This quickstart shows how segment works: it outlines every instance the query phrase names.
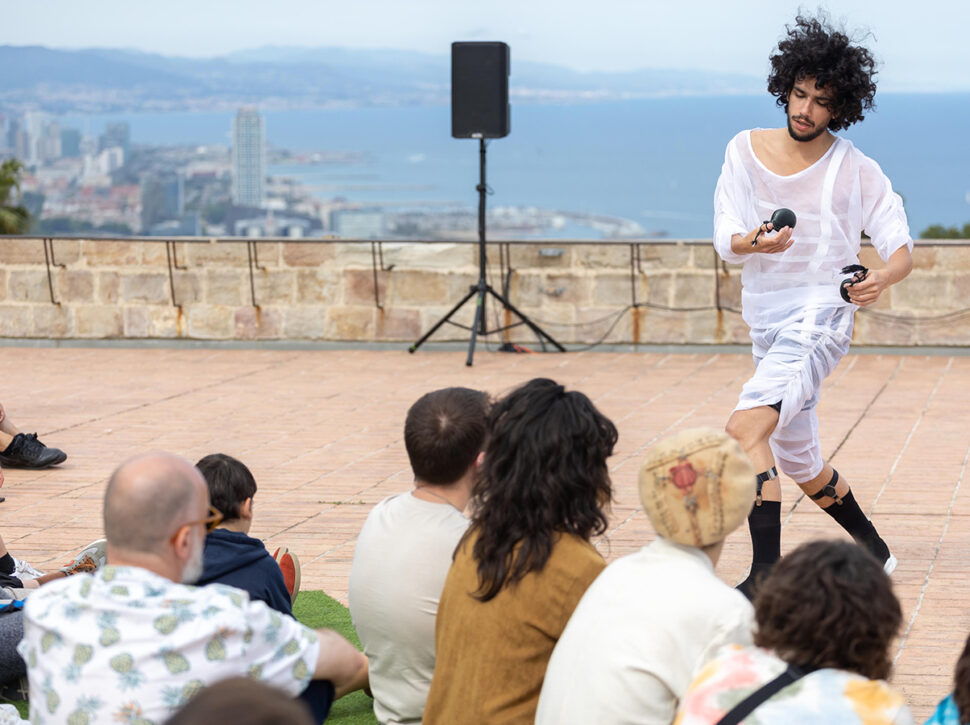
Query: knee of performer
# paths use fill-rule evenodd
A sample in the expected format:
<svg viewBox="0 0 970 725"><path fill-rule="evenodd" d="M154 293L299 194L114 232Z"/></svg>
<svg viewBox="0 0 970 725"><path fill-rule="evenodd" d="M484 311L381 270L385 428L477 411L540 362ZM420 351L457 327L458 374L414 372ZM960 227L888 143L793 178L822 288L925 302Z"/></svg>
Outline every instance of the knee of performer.
<svg viewBox="0 0 970 725"><path fill-rule="evenodd" d="M729 419L725 427L725 432L740 443L741 447L746 450L758 443L767 440L770 435L770 431L764 431L750 416L745 414L745 411L736 411Z"/></svg>

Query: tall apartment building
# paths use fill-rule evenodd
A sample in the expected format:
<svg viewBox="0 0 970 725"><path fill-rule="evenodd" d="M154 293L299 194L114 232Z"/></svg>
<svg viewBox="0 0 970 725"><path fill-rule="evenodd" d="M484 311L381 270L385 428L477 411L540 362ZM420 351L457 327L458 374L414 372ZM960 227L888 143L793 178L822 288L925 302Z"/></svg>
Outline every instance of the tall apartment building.
<svg viewBox="0 0 970 725"><path fill-rule="evenodd" d="M265 175L265 141L263 116L256 110L240 109L234 118L233 131L232 166L233 170L232 185L232 193L233 203L238 206L260 207L263 200L263 187Z"/></svg>

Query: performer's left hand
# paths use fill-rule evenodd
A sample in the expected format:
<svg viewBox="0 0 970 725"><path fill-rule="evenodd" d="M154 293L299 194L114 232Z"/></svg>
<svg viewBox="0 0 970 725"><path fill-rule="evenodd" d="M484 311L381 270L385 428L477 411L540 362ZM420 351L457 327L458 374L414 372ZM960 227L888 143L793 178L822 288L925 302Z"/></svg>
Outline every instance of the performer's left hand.
<svg viewBox="0 0 970 725"><path fill-rule="evenodd" d="M870 270L864 280L846 288L852 303L862 307L868 306L876 302L882 292L890 286L891 282L890 275L886 269Z"/></svg>

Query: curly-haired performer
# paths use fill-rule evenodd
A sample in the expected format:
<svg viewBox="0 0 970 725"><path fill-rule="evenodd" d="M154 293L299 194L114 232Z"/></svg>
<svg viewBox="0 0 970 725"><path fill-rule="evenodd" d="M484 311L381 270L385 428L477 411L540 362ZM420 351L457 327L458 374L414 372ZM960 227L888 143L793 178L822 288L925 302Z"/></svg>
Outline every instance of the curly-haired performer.
<svg viewBox="0 0 970 725"><path fill-rule="evenodd" d="M821 384L849 349L856 307L872 305L888 287L904 278L910 271L912 241L901 200L877 164L846 140L831 134L861 120L873 104L875 64L871 53L819 19L798 17L772 56L768 88L787 115L786 128L745 130L730 140L715 194L715 247L724 261L742 264L742 304L744 321L750 326L756 372L745 385L726 429L748 453L758 473L759 496L748 520L754 553L750 576L738 587L750 597L756 580L780 557L780 486L775 465L892 572L897 561L857 503L847 483L821 456L815 409ZM840 294L846 266L857 265L863 229L887 266L855 275L846 290L851 303ZM797 230L763 223L779 207L794 210Z"/></svg>

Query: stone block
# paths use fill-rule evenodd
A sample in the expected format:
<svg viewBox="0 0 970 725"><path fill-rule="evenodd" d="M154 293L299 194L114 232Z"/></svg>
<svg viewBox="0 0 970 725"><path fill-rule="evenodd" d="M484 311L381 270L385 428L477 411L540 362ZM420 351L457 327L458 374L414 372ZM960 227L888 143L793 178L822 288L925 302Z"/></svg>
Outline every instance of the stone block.
<svg viewBox="0 0 970 725"><path fill-rule="evenodd" d="M633 310L620 307L587 307L578 310L576 316L576 326L564 332L569 342L581 344L592 344L600 341L612 343L623 343L632 341L632 324ZM556 338L561 344L565 340Z"/></svg>
<svg viewBox="0 0 970 725"><path fill-rule="evenodd" d="M937 264L937 248L933 246L915 244L912 252L913 266L913 270L933 270Z"/></svg>
<svg viewBox="0 0 970 725"><path fill-rule="evenodd" d="M374 276L372 269L347 269L342 273L343 295L343 304L348 305L366 305L375 303ZM387 299L388 278L396 273L379 272L377 276L378 293L382 302Z"/></svg>
<svg viewBox="0 0 970 725"><path fill-rule="evenodd" d="M637 273L632 281L629 273L611 272L602 271L596 274L592 280L591 303L595 305L609 305L620 307L633 303L635 291L637 300L642 299L645 290L645 277Z"/></svg>
<svg viewBox="0 0 970 725"><path fill-rule="evenodd" d="M901 320L896 320L870 316L861 310L855 317L853 344L862 345L912 345L917 343L917 325Z"/></svg>
<svg viewBox="0 0 970 725"><path fill-rule="evenodd" d="M186 315L186 329L189 337L200 339L231 339L234 332L234 309L229 307L216 305L197 305L188 308Z"/></svg>
<svg viewBox="0 0 970 725"><path fill-rule="evenodd" d="M208 269L205 273L205 294L204 299L208 305L221 305L236 306L251 302L248 272L241 270Z"/></svg>
<svg viewBox="0 0 970 725"><path fill-rule="evenodd" d="M82 255L88 268L102 268L107 267L136 265L141 263L141 248L142 242L114 241L84 241L82 245Z"/></svg>
<svg viewBox="0 0 970 725"><path fill-rule="evenodd" d="M405 307L426 304L440 304L448 302L447 292L448 288L446 275L439 272L433 272L409 270L395 270L389 281L389 293L388 300L391 305Z"/></svg>
<svg viewBox="0 0 970 725"><path fill-rule="evenodd" d="M416 243L407 244L391 243L382 244L380 248L383 252L383 260L385 267L392 265L396 267L429 269L430 270L452 270L473 265L477 267L478 257L478 245L455 243ZM497 264L499 257L499 245L489 244L487 250L488 259Z"/></svg>
<svg viewBox="0 0 970 725"><path fill-rule="evenodd" d="M640 342L647 344L682 344L688 342L686 326L686 313L651 310L644 310L640 323Z"/></svg>
<svg viewBox="0 0 970 725"><path fill-rule="evenodd" d="M430 305L420 307L421 319L421 333L424 334L450 310L451 306ZM459 340L468 340L467 332L446 324L437 330L430 341ZM474 319L475 306L470 302L460 309L451 319L455 323L467 326L472 326ZM489 311L493 306L489 304Z"/></svg>
<svg viewBox="0 0 970 725"><path fill-rule="evenodd" d="M0 244L0 264L10 265L29 264L45 264L45 255L42 239L1 239Z"/></svg>
<svg viewBox="0 0 970 725"><path fill-rule="evenodd" d="M647 270L659 269L671 271L690 266L691 254L691 247L682 241L675 243L656 243L640 245L640 252L641 266Z"/></svg>
<svg viewBox="0 0 970 725"><path fill-rule="evenodd" d="M145 339L151 337L150 330L150 320L148 309L143 306L131 306L124 309L124 334L125 338Z"/></svg>
<svg viewBox="0 0 970 725"><path fill-rule="evenodd" d="M45 302L50 303L50 292L47 274L45 268L39 269L14 269L8 271L8 299L12 301ZM55 288L55 300L57 291Z"/></svg>
<svg viewBox="0 0 970 725"><path fill-rule="evenodd" d="M235 309L234 318L235 339L278 339L281 333L283 316L280 308L247 306Z"/></svg>
<svg viewBox="0 0 970 725"><path fill-rule="evenodd" d="M547 298L554 300L558 303L566 303L576 305L587 305L590 300L590 277L577 270L572 270L571 273L553 274L548 274L545 279L542 292Z"/></svg>
<svg viewBox="0 0 970 725"><path fill-rule="evenodd" d="M951 244L941 244L934 249L936 249L936 268L941 271L954 270L966 270L970 269L970 246Z"/></svg>
<svg viewBox="0 0 970 725"><path fill-rule="evenodd" d="M334 263L338 269L344 269L348 267L372 267L373 259L370 242L363 242L355 243L341 242L331 244L334 251ZM404 243L383 244L385 265L390 264L400 265L404 259L409 259L414 253L411 245Z"/></svg>
<svg viewBox="0 0 970 725"><path fill-rule="evenodd" d="M712 306L714 302L714 277L712 273L699 271L695 272L685 272L681 271L675 275L674 284L674 307L690 308Z"/></svg>
<svg viewBox="0 0 970 725"><path fill-rule="evenodd" d="M167 273L169 258L166 241L161 240L156 242L145 242L141 243L142 265L163 270ZM186 261L185 250L185 244L174 244L174 255L172 259L173 270L176 266L185 266Z"/></svg>
<svg viewBox="0 0 970 725"><path fill-rule="evenodd" d="M293 267L315 267L332 263L336 256L336 251L332 243L291 242L282 244L282 264Z"/></svg>
<svg viewBox="0 0 970 725"><path fill-rule="evenodd" d="M185 314L182 307L158 306L145 306L149 321L149 337L154 338L175 338L184 336Z"/></svg>
<svg viewBox="0 0 970 725"><path fill-rule="evenodd" d="M51 261L56 264L67 265L75 264L80 260L82 242L79 240L52 240L51 247L53 249L54 257ZM45 259L41 248L40 253L41 262Z"/></svg>
<svg viewBox="0 0 970 725"><path fill-rule="evenodd" d="M249 267L249 258L246 241L232 242L211 242L207 243L194 243L185 245L187 252L187 264L193 267L198 266L207 267L212 266Z"/></svg>
<svg viewBox="0 0 970 725"><path fill-rule="evenodd" d="M716 310L706 310L686 313L684 322L686 331L686 339L692 344L717 344L724 343L730 335L730 313Z"/></svg>
<svg viewBox="0 0 970 725"><path fill-rule="evenodd" d="M447 287L447 299L457 303L463 296L469 292L471 287L477 285L478 276L477 272L456 273L446 275ZM489 277L495 289L499 294L503 294L502 279L497 276L495 277Z"/></svg>
<svg viewBox="0 0 970 725"><path fill-rule="evenodd" d="M510 285L510 302L517 307L537 307L541 304L543 283L543 277L540 273L532 272L514 272L511 278Z"/></svg>
<svg viewBox="0 0 970 725"><path fill-rule="evenodd" d="M954 273L951 278L952 292L951 291L952 299L959 308L967 307L970 300L970 267ZM905 284L904 280L901 284Z"/></svg>
<svg viewBox="0 0 970 725"><path fill-rule="evenodd" d="M948 280L937 274L916 271L912 273L903 281L893 288L893 305L895 310L902 311L910 310L940 312L954 309L956 300L951 299Z"/></svg>
<svg viewBox="0 0 970 725"><path fill-rule="evenodd" d="M124 332L122 309L113 305L78 305L76 309L76 329L78 337L103 339L122 337Z"/></svg>
<svg viewBox="0 0 970 725"><path fill-rule="evenodd" d="M631 261L631 244L604 243L595 245L579 245L574 248L574 266L578 268L613 269L629 269Z"/></svg>
<svg viewBox="0 0 970 725"><path fill-rule="evenodd" d="M7 299L8 289L7 281L8 277L8 273L6 269L0 268L0 301Z"/></svg>
<svg viewBox="0 0 970 725"><path fill-rule="evenodd" d="M665 307L672 306L674 302L673 297L673 281L674 273L663 271L650 273L646 274L646 298L644 301L652 305L657 305Z"/></svg>
<svg viewBox="0 0 970 725"><path fill-rule="evenodd" d="M192 304L203 301L204 297L203 292L202 272L182 271L174 271L174 279L175 297L177 304L182 305Z"/></svg>
<svg viewBox="0 0 970 725"><path fill-rule="evenodd" d="M567 326L574 325L577 321L577 313L575 305L567 303L563 303L547 301L542 305L537 312L530 314L530 317L534 317L536 322L541 327L548 326Z"/></svg>
<svg viewBox="0 0 970 725"><path fill-rule="evenodd" d="M298 306L291 306L285 310L283 330L285 337L289 339L305 339L316 340L325 339L327 327L327 308L321 305L302 305Z"/></svg>
<svg viewBox="0 0 970 725"><path fill-rule="evenodd" d="M328 309L327 316L328 321L326 338L333 340L374 340L376 308L367 306L333 306Z"/></svg>
<svg viewBox="0 0 970 725"><path fill-rule="evenodd" d="M255 282L256 303L261 306L284 304L291 302L295 296L295 286L296 274L291 270L268 270L256 270L254 282Z"/></svg>
<svg viewBox="0 0 970 725"><path fill-rule="evenodd" d="M136 274L124 274L121 278L121 299L125 302L141 302L157 304L171 303L171 295L168 275L161 273L138 273Z"/></svg>
<svg viewBox="0 0 970 725"><path fill-rule="evenodd" d="M376 320L376 337L383 340L402 341L414 341L422 335L420 310L412 308L391 308L377 311Z"/></svg>
<svg viewBox="0 0 970 725"><path fill-rule="evenodd" d="M736 268L728 267L726 272L719 269L716 279L717 289L721 306L731 308L737 310L741 310L741 293L742 289L741 278L741 270Z"/></svg>
<svg viewBox="0 0 970 725"><path fill-rule="evenodd" d="M0 336L7 338L21 338L30 337L32 333L32 323L31 306L5 304L0 307Z"/></svg>
<svg viewBox="0 0 970 725"><path fill-rule="evenodd" d="M691 244L689 247L691 254L690 265L694 268L704 270L714 270L715 261L720 269L721 264L721 260L712 243L704 245L700 244Z"/></svg>
<svg viewBox="0 0 970 725"><path fill-rule="evenodd" d="M94 293L95 277L93 272L81 269L64 269L58 271L56 278L56 293L58 301L65 302L79 302L92 303L96 302Z"/></svg>
<svg viewBox="0 0 970 725"><path fill-rule="evenodd" d="M297 303L323 304L336 304L340 298L342 275L332 268L319 268L315 269L298 270L296 277L296 297Z"/></svg>
<svg viewBox="0 0 970 725"><path fill-rule="evenodd" d="M514 244L509 247L509 254L510 266L515 270L546 269L551 268L560 269L572 267L574 261L577 247L573 245L561 244L557 245L553 239L545 242L530 244ZM498 251L496 250L494 256L489 256L490 260L498 261Z"/></svg>
<svg viewBox="0 0 970 725"><path fill-rule="evenodd" d="M258 262L259 266L271 269L279 269L281 261L281 248L284 243L276 242L256 242L254 262Z"/></svg>
<svg viewBox="0 0 970 725"><path fill-rule="evenodd" d="M30 305L33 321L32 336L36 338L69 338L75 336L74 311L73 306L65 305Z"/></svg>
<svg viewBox="0 0 970 725"><path fill-rule="evenodd" d="M885 266L885 264L879 256L874 247L869 244L863 244L858 255L859 257L860 264L872 269L879 269Z"/></svg>
<svg viewBox="0 0 970 725"><path fill-rule="evenodd" d="M96 299L102 303L109 304L118 301L120 292L120 275L116 272L97 272L97 292Z"/></svg>

